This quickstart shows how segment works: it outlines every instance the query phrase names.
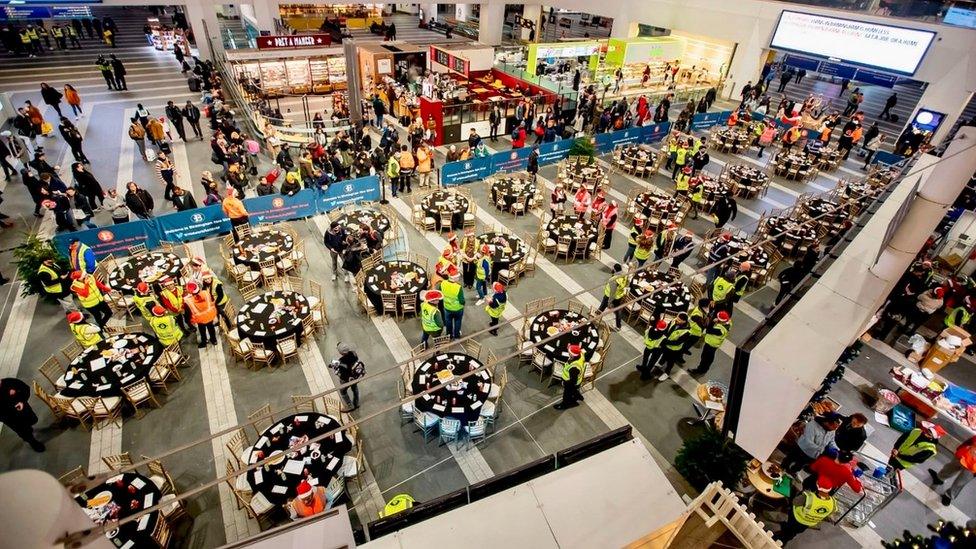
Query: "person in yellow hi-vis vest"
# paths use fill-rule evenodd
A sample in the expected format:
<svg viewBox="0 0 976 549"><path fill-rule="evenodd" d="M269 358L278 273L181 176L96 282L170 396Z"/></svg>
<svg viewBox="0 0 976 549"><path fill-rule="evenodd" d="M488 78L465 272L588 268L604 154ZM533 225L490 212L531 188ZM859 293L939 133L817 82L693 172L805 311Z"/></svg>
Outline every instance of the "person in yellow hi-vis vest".
<svg viewBox="0 0 976 549"><path fill-rule="evenodd" d="M421 314L421 319L423 335L421 343L424 349L428 349L428 342L431 337L437 337L441 335L444 327L444 323L439 306L442 296L441 292L436 290L429 290L422 293Z"/></svg>
<svg viewBox="0 0 976 549"><path fill-rule="evenodd" d="M177 323L174 315L170 314L162 305L154 305L151 310L152 315L149 319L150 325L160 342L164 345L168 346L179 342L184 335Z"/></svg>
<svg viewBox="0 0 976 549"><path fill-rule="evenodd" d="M489 330L492 335L498 335L497 326L499 319L502 315L507 305L507 296L506 287L500 282L493 282L493 293L488 297L485 309L489 317L489 326L493 329Z"/></svg>
<svg viewBox="0 0 976 549"><path fill-rule="evenodd" d="M937 442L946 432L941 426L927 421L922 421L921 426L901 435L895 442L888 462L891 467L901 470L906 470L935 456L937 452Z"/></svg>
<svg viewBox="0 0 976 549"><path fill-rule="evenodd" d="M103 339L101 329L94 325L84 322L84 315L78 311L71 311L66 317L70 330L79 344L84 348L88 348L94 346Z"/></svg>
<svg viewBox="0 0 976 549"><path fill-rule="evenodd" d="M835 508L835 500L829 493L834 487L828 479L820 478L817 482L816 492L807 490L803 491L794 498L792 508L788 515L787 522L782 525L778 538L785 545L794 538L809 528L818 526L821 522L832 514Z"/></svg>
<svg viewBox="0 0 976 549"><path fill-rule="evenodd" d="M156 296L152 292L150 286L144 281L139 281L136 286L135 293L131 299L144 318L151 321L153 315L151 312L158 303Z"/></svg>
<svg viewBox="0 0 976 549"><path fill-rule="evenodd" d="M561 402L553 407L556 409L561 410L577 406L583 397L579 390L579 388L582 383L586 366L586 361L580 345L574 344L568 346L569 360L564 363L562 372L563 386L563 394Z"/></svg>
<svg viewBox="0 0 976 549"><path fill-rule="evenodd" d="M677 173L675 177L675 195L687 198L688 196L692 174L693 170L691 166L686 166L681 169L680 173Z"/></svg>
<svg viewBox="0 0 976 549"><path fill-rule="evenodd" d="M463 289L460 283L461 274L458 268L452 265L448 271L449 279L441 281L439 290L443 298L444 320L447 331L447 335L452 339L458 339L461 335L461 326L463 318L465 299Z"/></svg>
<svg viewBox="0 0 976 549"><path fill-rule="evenodd" d="M718 348L723 344L731 328L731 320L730 313L726 311L719 311L715 314L714 321L704 331L704 343L698 367L688 372L693 375L701 375L706 374L713 362Z"/></svg>
<svg viewBox="0 0 976 549"><path fill-rule="evenodd" d="M108 293L112 290L93 276L77 269L71 275L70 291L76 296L83 307L91 314L98 325L103 328L112 316L112 312L104 297L104 293Z"/></svg>
<svg viewBox="0 0 976 549"><path fill-rule="evenodd" d="M623 273L623 266L616 262L612 268L612 275L605 285L604 290L604 296L596 312L597 314L602 313L611 303L615 309L614 313L615 319L615 327L618 332L622 326L622 317L621 304L628 291L628 279L627 275Z"/></svg>
<svg viewBox="0 0 976 549"><path fill-rule="evenodd" d="M381 518L385 518L409 509L418 503L415 499L408 494L398 494L391 499L384 507L383 511L380 512L379 517Z"/></svg>

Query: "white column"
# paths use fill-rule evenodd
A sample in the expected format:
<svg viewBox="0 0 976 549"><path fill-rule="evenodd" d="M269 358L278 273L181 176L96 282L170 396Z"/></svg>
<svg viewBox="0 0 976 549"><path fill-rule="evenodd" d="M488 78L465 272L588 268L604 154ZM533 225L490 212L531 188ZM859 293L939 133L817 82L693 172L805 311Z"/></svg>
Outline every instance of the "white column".
<svg viewBox="0 0 976 549"><path fill-rule="evenodd" d="M218 20L216 14L215 6L205 0L187 0L186 7L187 20L193 33L200 59L207 60L213 59L215 53L222 53L223 47ZM211 51L211 44L217 51Z"/></svg>
<svg viewBox="0 0 976 549"><path fill-rule="evenodd" d="M432 18L437 19L438 11L438 5L435 3L430 3L428 4L421 4L421 9L423 13L423 20L428 21Z"/></svg>
<svg viewBox="0 0 976 549"><path fill-rule="evenodd" d="M268 31L275 35L275 25L274 20L280 17L279 9L277 0L261 0L252 2L253 11L259 30Z"/></svg>
<svg viewBox="0 0 976 549"><path fill-rule="evenodd" d="M941 77L930 82L926 88L910 118L905 121L906 127L914 118L918 110L922 108L936 112L945 113L946 117L930 142L934 145L938 145L958 120L970 98L972 94L973 83L967 80L968 75L966 70L951 70ZM899 135L890 136L890 142L898 139ZM959 66L965 66L964 62Z"/></svg>
<svg viewBox="0 0 976 549"><path fill-rule="evenodd" d="M479 42L487 45L496 46L502 44L502 35L504 19L505 4L497 3L483 3L480 5L479 26Z"/></svg>
<svg viewBox="0 0 976 549"><path fill-rule="evenodd" d="M523 7L522 18L528 20L535 22L535 31L534 35L537 42L540 37L541 28L540 23L542 15L542 5L526 4ZM524 40L529 40L530 36L530 29L522 28L521 31L521 38Z"/></svg>
<svg viewBox="0 0 976 549"><path fill-rule="evenodd" d="M727 74L724 88L719 91L720 95L729 98L739 98L739 92L746 83L750 81L754 84L760 76L763 63L764 48L765 42L757 28L753 28L747 40L738 43Z"/></svg>
<svg viewBox="0 0 976 549"><path fill-rule="evenodd" d="M468 17L469 9L467 4L455 4L455 18L460 22L466 21Z"/></svg>
<svg viewBox="0 0 976 549"><path fill-rule="evenodd" d="M630 9L625 1L613 20L610 36L613 38L622 38L620 39L635 37L638 35L638 22L633 20L629 17Z"/></svg>

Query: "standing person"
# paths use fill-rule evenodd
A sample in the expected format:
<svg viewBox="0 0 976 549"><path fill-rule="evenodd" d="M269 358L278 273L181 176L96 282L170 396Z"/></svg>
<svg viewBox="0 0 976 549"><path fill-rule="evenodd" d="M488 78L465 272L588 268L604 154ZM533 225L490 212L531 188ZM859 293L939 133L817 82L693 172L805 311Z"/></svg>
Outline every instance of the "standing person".
<svg viewBox="0 0 976 549"><path fill-rule="evenodd" d="M460 283L461 276L459 270L453 265L448 268L448 279L440 281L439 290L443 298L443 304L445 320L445 325L447 329L447 334L452 340L457 339L461 336L461 326L463 318L465 299L463 289Z"/></svg>
<svg viewBox="0 0 976 549"><path fill-rule="evenodd" d="M112 312L106 301L104 294L109 293L111 289L92 275L77 270L71 273L71 281L70 290L77 298L81 304L92 316L99 327L103 329L112 316Z"/></svg>
<svg viewBox="0 0 976 549"><path fill-rule="evenodd" d="M562 410L577 406L583 398L578 388L581 386L586 363L580 345L573 344L568 346L569 360L564 363L562 371L563 389L562 401L554 406L555 409Z"/></svg>
<svg viewBox="0 0 976 549"><path fill-rule="evenodd" d="M848 452L853 453L859 451L866 441L867 435L865 427L867 420L866 416L860 413L854 413L844 419L841 425L835 433L834 443L841 452Z"/></svg>
<svg viewBox="0 0 976 549"><path fill-rule="evenodd" d="M661 356L662 352L662 344L667 334L668 324L664 319L650 322L644 336L644 342L645 346L641 361L637 364L637 369L640 373L640 379L646 381L652 379L651 371L656 368L657 363Z"/></svg>
<svg viewBox="0 0 976 549"><path fill-rule="evenodd" d="M27 384L16 378L10 377L0 379L0 422L6 425L31 447L36 452L45 452L45 445L36 439L33 426L39 421L29 402L30 390Z"/></svg>
<svg viewBox="0 0 976 549"><path fill-rule="evenodd" d="M365 366L356 353L346 343L340 342L336 344L339 357L331 362L330 366L339 378L343 385L359 379L365 376L366 372ZM358 383L354 383L339 390L346 405L339 411L346 413L359 409L359 394Z"/></svg>
<svg viewBox="0 0 976 549"><path fill-rule="evenodd" d="M805 490L795 497L787 518L787 522L783 524L777 537L785 545L798 535L809 528L816 527L833 513L835 508L835 499L829 494L835 487L826 479L817 480L816 490Z"/></svg>
<svg viewBox="0 0 976 549"><path fill-rule="evenodd" d="M172 196L175 183L175 177L176 175L175 168L165 153L160 152L157 157L156 166L157 172L164 183L164 200L172 200Z"/></svg>
<svg viewBox="0 0 976 549"><path fill-rule="evenodd" d="M139 188L135 182L130 181L127 185L127 191L125 197L125 203L128 209L140 219L151 219L153 216L154 203L152 197L145 189Z"/></svg>
<svg viewBox="0 0 976 549"><path fill-rule="evenodd" d="M83 138L78 128L71 123L67 117L60 116L59 132L69 147L75 160L82 163L90 164L89 160L82 149Z"/></svg>
<svg viewBox="0 0 976 549"><path fill-rule="evenodd" d="M416 149L417 163L416 170L418 174L418 183L421 188L430 187L436 187L437 183L434 177L434 153L425 141Z"/></svg>
<svg viewBox="0 0 976 549"><path fill-rule="evenodd" d="M225 292L223 283L214 274L208 267L203 270L201 282L213 301L218 315L224 322L228 330L233 329L234 325L233 321L228 315L226 311L226 305L229 301L229 297Z"/></svg>
<svg viewBox="0 0 976 549"><path fill-rule="evenodd" d="M440 337L445 324L439 306L443 296L441 292L436 290L428 290L421 293L422 302L421 307L421 321L423 334L421 342L425 351L428 347L428 342L431 337Z"/></svg>
<svg viewBox="0 0 976 549"><path fill-rule="evenodd" d="M457 255L461 262L462 278L463 288L473 288L476 272L476 263L478 259L478 242L473 227L468 227L464 229L464 234L458 246Z"/></svg>
<svg viewBox="0 0 976 549"><path fill-rule="evenodd" d="M84 349L91 348L103 339L101 328L92 324L84 322L84 315L79 311L75 310L67 313L66 318L69 328L77 343Z"/></svg>
<svg viewBox="0 0 976 549"><path fill-rule="evenodd" d="M955 477L953 481L943 492L941 496L941 502L947 506L959 495L966 485L976 477L976 435L958 446L954 454L955 459L949 461L937 472L933 469L928 469L934 486L941 486L947 481Z"/></svg>
<svg viewBox="0 0 976 549"><path fill-rule="evenodd" d="M227 190L225 198L221 202L223 213L230 219L232 232L235 242L239 241L237 227L249 224L249 215L242 201L236 195L236 190L232 187Z"/></svg>
<svg viewBox="0 0 976 549"><path fill-rule="evenodd" d="M501 123L502 116L499 108L497 105L493 105L492 109L489 115L489 120L490 132L489 137L492 142L497 142L498 129Z"/></svg>
<svg viewBox="0 0 976 549"><path fill-rule="evenodd" d="M506 287L500 282L494 282L492 287L493 291L492 295L488 297L485 309L489 317L489 325L491 328L489 332L494 336L498 336L497 326L499 319L502 315L507 305L507 296Z"/></svg>
<svg viewBox="0 0 976 549"><path fill-rule="evenodd" d="M404 186L408 194L412 192L412 176L415 170L416 164L413 155L406 144L402 144L398 159L399 165L399 192L404 192Z"/></svg>
<svg viewBox="0 0 976 549"><path fill-rule="evenodd" d="M879 119L883 118L890 121L891 117L890 110L897 105L897 93L893 92L886 100L884 108L878 117Z"/></svg>
<svg viewBox="0 0 976 549"><path fill-rule="evenodd" d="M116 90L116 85L114 76L112 73L112 65L101 55L99 55L95 64L103 77L107 85L109 90Z"/></svg>
<svg viewBox="0 0 976 549"><path fill-rule="evenodd" d="M115 188L110 188L107 192L107 194L102 203L102 207L110 213L112 218L113 224L117 224L124 223L129 221L129 211L127 206L125 200L119 197Z"/></svg>
<svg viewBox="0 0 976 549"><path fill-rule="evenodd" d="M486 243L481 248L479 257L475 266L475 287L478 298L476 305L480 306L484 303L487 292L487 282L492 279L493 263L491 251Z"/></svg>
<svg viewBox="0 0 976 549"><path fill-rule="evenodd" d="M157 338L162 344L167 346L180 342L184 335L184 333L180 326L180 317L170 313L162 306L157 304L153 304L150 310L151 314L147 319Z"/></svg>
<svg viewBox="0 0 976 549"><path fill-rule="evenodd" d="M567 202L567 196L562 182L557 182L553 189L550 198L550 211L553 217L556 217L563 214L566 202Z"/></svg>
<svg viewBox="0 0 976 549"><path fill-rule="evenodd" d="M71 212L72 218L75 224L91 229L98 227L91 219L94 215L92 207L85 196L79 193L76 188L70 187L65 192L62 198L66 199Z"/></svg>
<svg viewBox="0 0 976 549"><path fill-rule="evenodd" d="M807 72L805 69L799 69L801 70L797 71L796 76L794 83L796 84L800 84L803 78L806 76Z"/></svg>
<svg viewBox="0 0 976 549"><path fill-rule="evenodd" d="M386 166L386 176L390 183L392 197L396 198L398 194L398 189L400 185L400 175L401 171L399 158L402 154L398 151L389 157Z"/></svg>
<svg viewBox="0 0 976 549"><path fill-rule="evenodd" d="M69 244L68 257L70 266L73 271L81 271L84 273L93 274L97 266L97 261L93 250L88 246L76 238L72 238Z"/></svg>
<svg viewBox="0 0 976 549"><path fill-rule="evenodd" d="M17 171L13 166L8 159L8 157L16 157L16 156L8 145L8 139L0 139L0 165L3 168L5 180L9 181L13 177L17 176ZM12 139L9 140L10 143L15 145ZM9 132L4 132L10 136Z"/></svg>
<svg viewBox="0 0 976 549"><path fill-rule="evenodd" d="M867 151L864 164L862 167L862 171L866 171L870 165L876 154L886 140L886 137L884 133L879 133L864 145L864 149Z"/></svg>
<svg viewBox="0 0 976 549"><path fill-rule="evenodd" d="M145 141L146 137L146 131L143 125L139 122L138 118L134 117L130 121L130 125L128 129L128 135L130 139L132 139L140 151L143 160L148 162L149 158L147 155Z"/></svg>
<svg viewBox="0 0 976 549"><path fill-rule="evenodd" d="M727 337L732 325L730 315L727 311L718 311L714 317L714 321L704 330L703 344L700 360L698 366L687 373L697 376L706 374L710 368L714 360L717 351Z"/></svg>
<svg viewBox="0 0 976 549"><path fill-rule="evenodd" d="M104 204L105 194L101 185L92 173L80 162L74 162L71 167L72 174L74 178L76 188L80 194L84 195L92 207Z"/></svg>
<svg viewBox="0 0 976 549"><path fill-rule="evenodd" d="M45 104L50 105L56 111L59 118L64 118L60 108L60 104L63 97L62 93L43 82L40 85L41 96Z"/></svg>
<svg viewBox="0 0 976 549"><path fill-rule="evenodd" d="M937 441L945 434L945 430L940 426L923 420L919 426L903 434L896 440L891 451L888 463L891 467L900 470L907 470L934 457L937 452Z"/></svg>
<svg viewBox="0 0 976 549"><path fill-rule="evenodd" d="M606 283L604 289L604 296L595 314L601 314L608 306L612 304L614 308L615 326L616 331L620 330L622 326L622 313L620 306L628 290L628 279L627 275L623 273L623 266L619 263L615 263L612 268L612 273L610 278Z"/></svg>
<svg viewBox="0 0 976 549"><path fill-rule="evenodd" d="M112 70L113 70L116 86L118 90L127 90L127 86L125 78L127 72L123 62L116 57L114 53L110 55ZM114 48L114 33L112 36L112 44Z"/></svg>
<svg viewBox="0 0 976 549"><path fill-rule="evenodd" d="M668 327L664 341L662 343L663 348L661 357L663 361L663 368L654 368L661 371L658 377L658 381L666 381L669 377L671 371L676 364L683 363L684 348L687 340L690 335L688 316L686 312L681 312L673 319Z"/></svg>
<svg viewBox="0 0 976 549"><path fill-rule="evenodd" d="M634 256L638 242L637 242L642 233L643 218L635 217L633 221L633 225L628 235L627 245L628 245L627 249L621 261L623 263L628 263Z"/></svg>
<svg viewBox="0 0 976 549"><path fill-rule="evenodd" d="M44 294L53 298L58 301L62 308L67 312L75 309L68 286L67 276L55 262L52 258L48 258L43 260L36 274L42 290Z"/></svg>
<svg viewBox="0 0 976 549"><path fill-rule="evenodd" d="M716 201L712 212L715 217L715 224L716 228L721 228L728 222L735 220L738 212L737 203L730 193L722 196Z"/></svg>
<svg viewBox="0 0 976 549"><path fill-rule="evenodd" d="M69 84L65 84L63 95L66 101L71 108L76 120L77 121L82 113L81 102L80 96L75 88Z"/></svg>
<svg viewBox="0 0 976 549"><path fill-rule="evenodd" d="M332 271L331 280L335 281L339 272L339 258L344 253L346 245L347 234L344 227L335 220L330 225L329 230L324 234L323 241L330 254L332 265Z"/></svg>
<svg viewBox="0 0 976 549"><path fill-rule="evenodd" d="M173 188L171 199L176 210L181 212L197 208L198 206L193 196L185 191L182 187L175 185Z"/></svg>
<svg viewBox="0 0 976 549"><path fill-rule="evenodd" d="M533 182L534 184L537 180L537 174L539 170L539 152L538 148L534 148L530 153L527 162L526 171L530 174L532 183Z"/></svg>
<svg viewBox="0 0 976 549"><path fill-rule="evenodd" d="M182 115L190 125L196 137L203 139L200 123L201 114L199 108L194 105L189 99L187 101L181 112Z"/></svg>
<svg viewBox="0 0 976 549"><path fill-rule="evenodd" d="M198 348L204 348L208 343L215 346L217 342L216 335L216 307L209 292L202 292L199 284L195 282L189 282L186 286L186 291L189 295L185 298L185 304L189 312L190 323L198 327L199 337Z"/></svg>
<svg viewBox="0 0 976 549"><path fill-rule="evenodd" d="M184 119L183 110L175 105L174 101L168 101L165 109L165 113L172 127L174 127L180 139L184 142L186 142L186 137L185 128L183 122Z"/></svg>
<svg viewBox="0 0 976 549"><path fill-rule="evenodd" d="M796 445L787 452L781 464L784 470L791 474L794 474L811 463L822 454L829 447L833 447L836 431L842 423L842 416L835 413L830 413L820 417L816 417L805 424L802 434L796 441Z"/></svg>

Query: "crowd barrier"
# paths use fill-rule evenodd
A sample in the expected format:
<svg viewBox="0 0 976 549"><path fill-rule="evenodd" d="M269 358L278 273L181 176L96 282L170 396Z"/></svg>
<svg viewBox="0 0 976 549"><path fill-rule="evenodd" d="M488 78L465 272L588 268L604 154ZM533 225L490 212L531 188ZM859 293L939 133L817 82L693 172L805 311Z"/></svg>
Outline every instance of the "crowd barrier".
<svg viewBox="0 0 976 549"><path fill-rule="evenodd" d="M98 258L111 254L126 255L130 247L142 244L151 249L158 247L160 241L177 242L187 242L229 233L231 229L230 221L224 214L220 205L211 205L181 212L174 212L147 219L143 219L91 229L57 234L52 241L56 248L65 256L72 240L77 239L90 247ZM291 196L277 194L243 199L243 203L248 211L251 224L272 223L304 218L331 211L350 203L377 201L381 198L381 184L377 175L336 182L323 190L315 189L304 189Z"/></svg>
<svg viewBox="0 0 976 549"><path fill-rule="evenodd" d="M567 158L574 142L573 138L547 143L543 143L535 147L526 147L499 152L492 155L444 164L440 170L440 181L443 186L454 186L484 179L495 173L518 171L526 168L531 151L537 148L539 152L539 164L544 165L554 163ZM606 153L621 145L652 143L662 140L670 131L670 122L632 128L594 135L595 146L600 154Z"/></svg>

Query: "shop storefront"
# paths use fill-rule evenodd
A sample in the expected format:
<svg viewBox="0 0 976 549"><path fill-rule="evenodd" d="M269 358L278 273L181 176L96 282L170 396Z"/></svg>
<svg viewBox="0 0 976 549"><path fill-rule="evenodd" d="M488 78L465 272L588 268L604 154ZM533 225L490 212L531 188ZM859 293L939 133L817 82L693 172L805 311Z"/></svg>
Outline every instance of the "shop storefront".
<svg viewBox="0 0 976 549"><path fill-rule="evenodd" d="M177 46L181 48L187 56L191 53L188 42L182 30L174 28L168 25L161 24L158 18L152 17L146 19L151 33L154 49L161 51L171 51Z"/></svg>
<svg viewBox="0 0 976 549"><path fill-rule="evenodd" d="M623 39L612 38L608 41L607 52L603 63L597 71L596 81L603 81L608 75L611 80L618 69L623 73L623 80L620 87L623 91L639 89L643 91L672 90L717 86L727 72L734 50L734 45L675 32L668 36L642 37Z"/></svg>
<svg viewBox="0 0 976 549"><path fill-rule="evenodd" d="M284 95L327 94L337 91L345 91L347 87L345 61L341 48L323 48L319 49L274 50L264 51L245 49L226 51L227 64L237 82L250 93L257 94L266 99Z"/></svg>
<svg viewBox="0 0 976 549"><path fill-rule="evenodd" d="M419 113L419 96L421 92L419 80L427 66L428 48L402 42L384 42L359 46L357 50L360 76L360 86L364 97L371 97L375 92L382 101L390 106L389 112L399 120L414 119Z"/></svg>
<svg viewBox="0 0 976 549"><path fill-rule="evenodd" d="M325 21L338 21L340 28L353 29L365 29L374 24L380 25L383 21L382 15L383 9L383 4L345 4L323 5L295 4L280 4L279 13L283 22L290 27L302 31L312 31L322 29Z"/></svg>

